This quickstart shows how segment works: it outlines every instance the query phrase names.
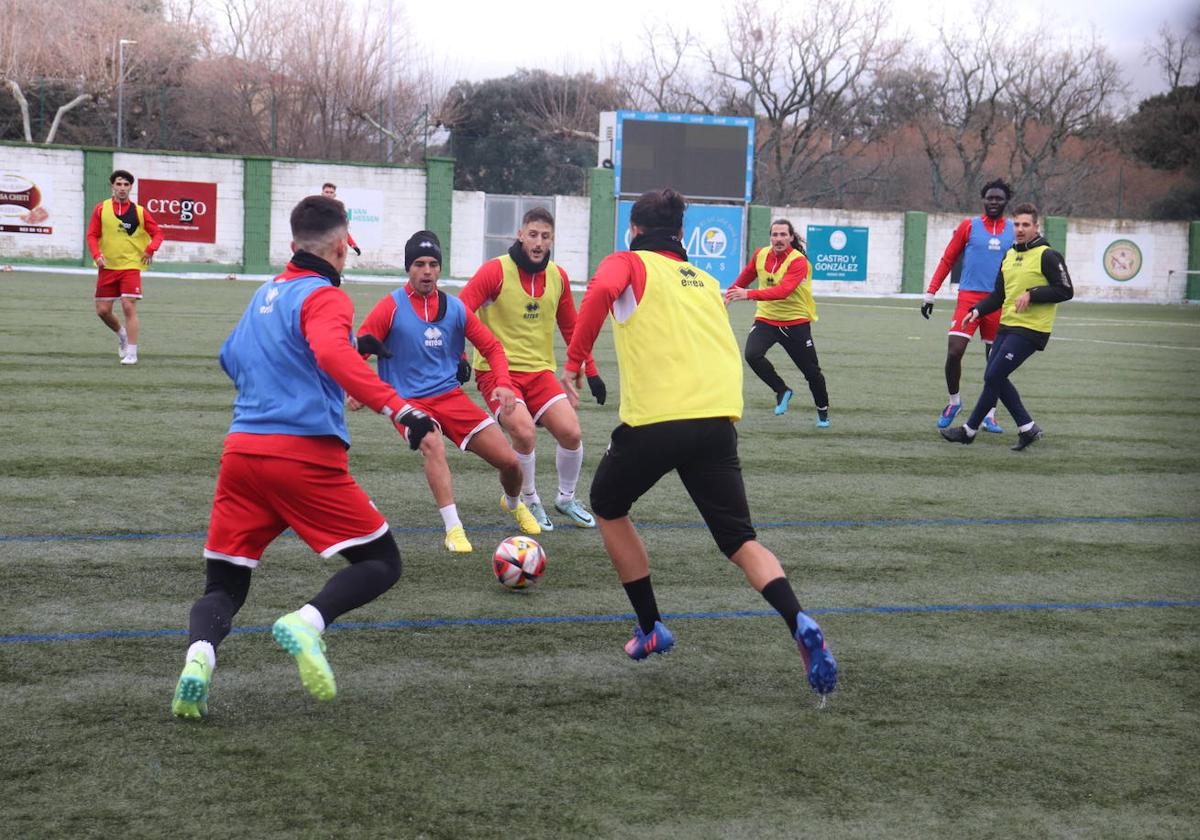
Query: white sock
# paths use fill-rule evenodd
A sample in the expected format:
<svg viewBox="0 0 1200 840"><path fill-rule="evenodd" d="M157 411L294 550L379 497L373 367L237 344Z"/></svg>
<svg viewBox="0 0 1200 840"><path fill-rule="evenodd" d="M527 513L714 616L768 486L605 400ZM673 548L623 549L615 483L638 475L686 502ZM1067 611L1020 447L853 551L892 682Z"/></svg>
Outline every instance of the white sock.
<svg viewBox="0 0 1200 840"><path fill-rule="evenodd" d="M527 454L516 452L522 475L522 496L527 501L540 501L536 489L536 449Z"/></svg>
<svg viewBox="0 0 1200 840"><path fill-rule="evenodd" d="M439 508L439 512L443 519L445 530L448 531L455 527L463 525L462 524L458 514L456 504L452 504Z"/></svg>
<svg viewBox="0 0 1200 840"><path fill-rule="evenodd" d="M138 345L134 344L127 344L126 355L127 356L137 357Z"/></svg>
<svg viewBox="0 0 1200 840"><path fill-rule="evenodd" d="M966 433L968 437L972 438L977 435L977 430L969 426L964 423L962 427Z"/></svg>
<svg viewBox="0 0 1200 840"><path fill-rule="evenodd" d="M514 496L510 496L505 493L504 498L508 510L515 510L520 501L518 497Z"/></svg>
<svg viewBox="0 0 1200 840"><path fill-rule="evenodd" d="M300 618L320 632L322 632L326 627L325 621L319 610L310 604L305 604L299 611Z"/></svg>
<svg viewBox="0 0 1200 840"><path fill-rule="evenodd" d="M188 649L185 658L185 662L190 662L198 652L202 651L205 655L209 666L210 672L215 669L216 660L214 647L209 641L198 641L191 644Z"/></svg>
<svg viewBox="0 0 1200 840"><path fill-rule="evenodd" d="M1021 432L1026 432L1030 430L1035 424L1031 420L1029 423L1019 426L1018 431Z"/></svg>
<svg viewBox="0 0 1200 840"><path fill-rule="evenodd" d="M949 394L949 405L961 405L961 398L960 393Z"/></svg>
<svg viewBox="0 0 1200 840"><path fill-rule="evenodd" d="M560 444L556 449L556 464L559 482L558 501L564 503L573 499L581 472L583 460L583 449L582 444L575 450L564 449Z"/></svg>
<svg viewBox="0 0 1200 840"><path fill-rule="evenodd" d="M119 328L117 333L118 337L121 341L127 341L127 333L126 328L123 326Z"/></svg>

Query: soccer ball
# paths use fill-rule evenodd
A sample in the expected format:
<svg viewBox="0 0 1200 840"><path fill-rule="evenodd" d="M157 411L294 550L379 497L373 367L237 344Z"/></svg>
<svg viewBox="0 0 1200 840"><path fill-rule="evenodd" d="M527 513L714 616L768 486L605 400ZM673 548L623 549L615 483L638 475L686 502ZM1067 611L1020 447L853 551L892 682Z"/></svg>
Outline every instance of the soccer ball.
<svg viewBox="0 0 1200 840"><path fill-rule="evenodd" d="M496 577L503 586L512 589L522 589L534 583L545 571L545 553L538 542L526 536L513 536L502 541L497 547L492 560L492 568Z"/></svg>

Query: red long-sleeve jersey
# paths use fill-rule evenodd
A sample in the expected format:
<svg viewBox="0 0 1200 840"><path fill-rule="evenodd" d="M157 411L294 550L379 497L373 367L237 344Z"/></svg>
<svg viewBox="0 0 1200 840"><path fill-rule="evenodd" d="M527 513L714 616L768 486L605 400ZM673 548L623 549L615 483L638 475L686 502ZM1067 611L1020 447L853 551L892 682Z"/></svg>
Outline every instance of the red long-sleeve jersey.
<svg viewBox="0 0 1200 840"><path fill-rule="evenodd" d="M465 338L483 354L496 376L497 387L513 388L507 358L501 343L468 306L466 313ZM384 342L391 329L397 304L395 298L389 294L380 300L364 320L357 335L369 334ZM436 294L424 297L417 293L410 282L405 287L410 304L418 317L427 322L436 320L438 307Z"/></svg>
<svg viewBox="0 0 1200 840"><path fill-rule="evenodd" d="M928 294L936 294L962 254L966 246L970 235L973 218L966 218L956 228L945 250L936 267L926 290ZM985 214L981 216L984 227L989 233L996 235L1003 233L1006 225L1006 219L1002 216L997 219L991 219Z"/></svg>
<svg viewBox="0 0 1200 840"><path fill-rule="evenodd" d="M100 245L100 239L102 231L101 216L102 208L108 199L96 205L91 215L86 235L87 244L93 259L97 259L101 254ZM146 232L150 235L151 240L145 251L152 255L157 251L163 240L163 233L160 227L149 211L143 207L143 221ZM113 200L114 214L120 215L129 211L132 201L120 202Z"/></svg>
<svg viewBox="0 0 1200 840"><path fill-rule="evenodd" d="M801 254L788 268L778 285L772 287L747 290L747 299L755 301L781 300L790 296L807 277L809 264L807 258ZM757 258L764 249L768 251L764 266L767 271L773 273L794 250L790 246L781 254L777 254L769 245L756 250L748 263L739 274L733 285L744 289L757 278ZM801 323L808 323L807 319L780 321L757 317L756 320L773 326L789 326Z"/></svg>
<svg viewBox="0 0 1200 840"><path fill-rule="evenodd" d="M499 259L491 259L481 266L459 294L459 298L471 313L496 300L500 293L503 282L503 269ZM577 314L568 275L560 264L558 268L562 277L564 289L556 311L556 322L566 344L571 344L576 329ZM535 298L543 296L545 290L546 276L544 271L532 276L518 266L518 275L525 292ZM589 351L586 362L588 376L598 375L598 370Z"/></svg>

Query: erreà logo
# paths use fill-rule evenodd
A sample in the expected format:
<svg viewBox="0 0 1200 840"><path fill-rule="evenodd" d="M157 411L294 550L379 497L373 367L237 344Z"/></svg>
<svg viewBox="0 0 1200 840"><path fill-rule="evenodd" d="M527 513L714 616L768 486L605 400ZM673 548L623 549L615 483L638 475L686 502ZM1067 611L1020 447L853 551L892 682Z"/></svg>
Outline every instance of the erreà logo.
<svg viewBox="0 0 1200 840"><path fill-rule="evenodd" d="M275 301L279 295L279 289L273 286L267 292L265 298L265 303L259 307L259 314L270 314L273 310L273 306Z"/></svg>
<svg viewBox="0 0 1200 840"><path fill-rule="evenodd" d="M539 318L539 314L540 304L535 301L531 301L525 305L526 314L522 317L526 320L535 320Z"/></svg>
<svg viewBox="0 0 1200 840"><path fill-rule="evenodd" d="M444 345L443 335L440 329L431 325L423 332L425 339L424 344L428 347L439 347Z"/></svg>
<svg viewBox="0 0 1200 840"><path fill-rule="evenodd" d="M690 267L679 267L679 273L681 276L681 286L688 287L703 288L704 284L703 280L699 278L695 270Z"/></svg>

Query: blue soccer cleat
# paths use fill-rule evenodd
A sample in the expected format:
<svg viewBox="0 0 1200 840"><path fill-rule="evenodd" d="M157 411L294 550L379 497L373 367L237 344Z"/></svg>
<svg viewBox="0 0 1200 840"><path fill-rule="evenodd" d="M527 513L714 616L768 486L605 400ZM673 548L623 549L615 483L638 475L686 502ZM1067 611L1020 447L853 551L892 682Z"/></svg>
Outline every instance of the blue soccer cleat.
<svg viewBox="0 0 1200 840"><path fill-rule="evenodd" d="M938 428L943 429L948 428L962 408L962 403L956 404L948 404L942 412L937 423Z"/></svg>
<svg viewBox="0 0 1200 840"><path fill-rule="evenodd" d="M824 639L823 633L816 621L802 611L797 614L797 629L795 635L798 649L803 659L810 686L820 695L827 695L836 688L838 677L838 666Z"/></svg>
<svg viewBox="0 0 1200 840"><path fill-rule="evenodd" d="M828 428L830 425L829 408L817 409L817 413L816 428Z"/></svg>
<svg viewBox="0 0 1200 840"><path fill-rule="evenodd" d="M784 391L776 395L776 405L773 413L777 416L783 415L787 411L790 400L794 395L792 389L785 389Z"/></svg>
<svg viewBox="0 0 1200 840"><path fill-rule="evenodd" d="M637 624L633 629L634 635L625 645L624 649L628 656L636 661L642 660L648 657L651 653L664 654L671 650L674 644L674 637L661 621L656 621L652 630L649 634L643 632Z"/></svg>
<svg viewBox="0 0 1200 840"><path fill-rule="evenodd" d="M989 415L984 418L981 425L983 431L1000 434L1003 433L1003 428L997 423L993 417Z"/></svg>

